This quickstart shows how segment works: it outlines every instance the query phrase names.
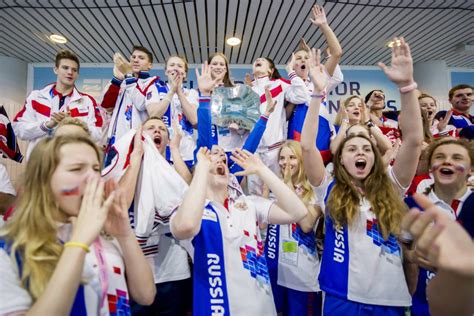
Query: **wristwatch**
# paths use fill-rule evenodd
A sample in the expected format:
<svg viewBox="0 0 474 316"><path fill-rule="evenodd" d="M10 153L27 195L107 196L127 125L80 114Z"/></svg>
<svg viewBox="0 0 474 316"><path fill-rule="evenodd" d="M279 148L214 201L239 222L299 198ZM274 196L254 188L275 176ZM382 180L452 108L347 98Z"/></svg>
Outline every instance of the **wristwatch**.
<svg viewBox="0 0 474 316"><path fill-rule="evenodd" d="M371 121L370 120L366 122L365 125L369 127L370 128L374 127L376 125Z"/></svg>

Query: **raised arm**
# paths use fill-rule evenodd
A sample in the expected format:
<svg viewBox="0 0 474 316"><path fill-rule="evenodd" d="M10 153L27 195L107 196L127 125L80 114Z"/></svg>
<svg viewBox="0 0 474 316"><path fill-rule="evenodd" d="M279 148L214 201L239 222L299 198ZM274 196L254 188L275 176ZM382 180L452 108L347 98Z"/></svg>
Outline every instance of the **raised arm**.
<svg viewBox="0 0 474 316"><path fill-rule="evenodd" d="M115 198L112 207L108 214L104 227L105 231L117 239L120 247L125 266L125 274L127 281L127 286L129 290L131 298L138 303L144 305L150 305L154 300L156 289L151 268L138 243L134 232L130 225L130 221L128 213L129 206L126 201L124 193L128 190L123 188L118 190L113 180L106 183L106 196L111 192L115 191Z"/></svg>
<svg viewBox="0 0 474 316"><path fill-rule="evenodd" d="M181 155L180 150L180 144L182 137L182 133L178 126L176 119L172 119L172 128L174 133L169 145L170 150L173 161L173 165L175 169L178 173L185 181L189 185L192 179L192 175L189 170Z"/></svg>
<svg viewBox="0 0 474 316"><path fill-rule="evenodd" d="M197 123L198 135L196 148L206 147L210 150L213 144L212 129L212 122L210 105L211 99L211 94L213 89L217 83L217 79L212 80L211 74L211 70L206 61L201 68L201 73L200 75L198 69L196 69L196 75L198 83L198 87L200 92L199 105L197 112L198 118L198 125Z"/></svg>
<svg viewBox="0 0 474 316"><path fill-rule="evenodd" d="M298 223L304 233L309 233L313 230L318 219L322 214L321 208L318 205L308 204L304 206L306 206L307 212L306 216L303 217ZM290 166L288 164L284 170L283 178L284 182L289 188L293 189L294 185L292 179Z"/></svg>
<svg viewBox="0 0 474 316"><path fill-rule="evenodd" d="M134 198L137 183L142 161L143 153L142 129L140 127L136 133L134 137L134 145L133 150L130 156L130 162L128 167L124 174L120 179L118 184L124 193L124 197L123 197L129 207L131 205Z"/></svg>
<svg viewBox="0 0 474 316"><path fill-rule="evenodd" d="M189 95L186 95L181 88L179 88L178 90L177 88L177 93L179 100L180 101L183 113L186 118L192 126L196 126L197 122L197 107L195 101L196 100L194 97L194 103L190 102L189 97ZM193 90L189 90L190 95L191 94ZM180 87L182 85L180 82ZM181 81L182 83L182 78Z"/></svg>
<svg viewBox="0 0 474 316"><path fill-rule="evenodd" d="M152 96L152 101L147 104L146 108L149 116L153 116L162 117L167 111L171 104L172 99L178 88L181 89L181 80L179 76L170 74L170 79L168 83L170 87L165 95L164 93L166 90L166 86L161 86L160 90L157 89L158 95L159 98L153 98ZM161 91L162 88L165 91Z"/></svg>
<svg viewBox="0 0 474 316"><path fill-rule="evenodd" d="M232 154L231 158L244 169L235 175L244 175L254 174L258 175L273 193L278 201L278 204L273 204L270 209L268 217L269 219L269 223L276 224L287 224L300 221L307 213L306 207L293 190L292 190L284 183L267 167L263 163L257 156L250 153L250 152L237 149Z"/></svg>
<svg viewBox="0 0 474 316"><path fill-rule="evenodd" d="M313 186L319 186L324 179L325 171L324 163L321 154L315 145L315 141L318 131L319 117L319 113L321 102L323 92L327 83L326 76L323 75L323 69L320 63L320 51L313 49L310 54L309 74L314 86L313 92L302 130L301 143L303 155L303 164L307 173L308 179Z"/></svg>
<svg viewBox="0 0 474 316"><path fill-rule="evenodd" d="M326 62L325 67L329 75L332 77L339 62L342 56L342 49L338 40L336 36L328 24L325 12L323 7L318 5L314 5L312 9L312 13L313 17L311 21L314 25L320 28L324 35L328 43L329 50L330 52L330 56Z"/></svg>
<svg viewBox="0 0 474 316"><path fill-rule="evenodd" d="M394 174L399 183L403 187L408 187L415 175L422 147L423 137L423 132L421 112L416 95L416 90L417 86L413 78L413 63L408 42L407 44L402 37L398 40L396 37L393 42L401 44L392 46L392 65L389 67L382 63L378 63L387 77L399 87L401 100L401 114L399 120L399 126L402 132L403 140L395 160L393 167Z"/></svg>
<svg viewBox="0 0 474 316"><path fill-rule="evenodd" d="M208 149L202 146L197 153L197 163L194 175L189 188L185 195L182 203L175 214L172 217L170 223L172 234L178 239L189 239L198 234L200 230L203 212L205 205L209 173L211 166L210 154Z"/></svg>

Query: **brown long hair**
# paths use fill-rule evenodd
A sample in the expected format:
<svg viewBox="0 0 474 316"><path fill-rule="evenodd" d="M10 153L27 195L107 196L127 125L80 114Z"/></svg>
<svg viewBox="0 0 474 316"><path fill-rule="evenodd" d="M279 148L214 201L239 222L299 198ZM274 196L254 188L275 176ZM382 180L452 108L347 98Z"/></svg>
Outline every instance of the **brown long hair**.
<svg viewBox="0 0 474 316"><path fill-rule="evenodd" d="M229 63L227 58L223 53L219 52L214 52L216 53L211 54L208 59L208 64L210 65L211 62L214 57L219 56L223 58L225 62L226 68L227 69L226 74L225 74L223 79L223 83L225 87L234 87L234 83L231 81L230 76L230 72Z"/></svg>
<svg viewBox="0 0 474 316"><path fill-rule="evenodd" d="M372 206L372 211L376 216L378 223L379 230L385 239L389 238L389 234L399 234L401 220L404 213L407 209L386 172L386 168L381 155L376 147L366 136L360 134L347 136L338 148L333 160L334 168L335 184L329 196L327 204L329 209L329 213L335 225L339 227L346 225L351 225L360 212L359 207L361 199L361 195L353 182L352 178L341 163L342 153L346 143L350 140L357 137L365 139L370 143L375 157L374 165L368 176L363 181L363 188L365 196Z"/></svg>
<svg viewBox="0 0 474 316"><path fill-rule="evenodd" d="M22 258L21 277L22 286L29 292L34 301L43 293L58 263L63 247L58 241L57 232L57 223L54 216L58 211L50 183L53 174L60 162L60 150L63 145L74 143L84 143L92 147L95 151L100 162L101 156L99 149L89 137L66 135L45 139L38 143L33 150L27 165L23 179L23 186L24 190L20 198L19 203L12 217L0 231L0 236L5 238L8 242L12 242L11 251L11 261L16 264L15 254L20 253Z"/></svg>

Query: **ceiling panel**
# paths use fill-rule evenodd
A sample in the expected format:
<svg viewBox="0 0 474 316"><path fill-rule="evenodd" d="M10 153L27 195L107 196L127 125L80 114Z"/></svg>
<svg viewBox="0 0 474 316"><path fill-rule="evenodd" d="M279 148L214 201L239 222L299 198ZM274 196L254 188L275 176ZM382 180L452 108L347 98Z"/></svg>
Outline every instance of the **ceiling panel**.
<svg viewBox="0 0 474 316"><path fill-rule="evenodd" d="M298 45L300 38L304 37L310 46L324 48L326 44L323 34L309 22L310 10L315 0L118 0L0 0L0 55L15 57L30 62L51 62L57 50L65 48L72 50L78 54L82 62L111 62L113 54L118 51L128 55L133 44L140 44L151 49L158 64L171 54L185 55L190 63L200 63L215 51L223 51L233 64L251 64L258 56L269 56L278 64L285 64ZM373 65L380 61L389 62L390 52L385 45L393 35L404 35L410 43L415 61L445 60L450 67L474 67L474 55L460 54L456 49L457 44L474 44L474 8L472 0L429 1L415 0L333 0L329 1L317 1L324 5L330 24L340 41L344 52L341 63L347 65ZM70 40L65 45L49 42L48 36L53 33L64 34ZM224 43L232 35L242 39L241 45L232 48Z"/></svg>

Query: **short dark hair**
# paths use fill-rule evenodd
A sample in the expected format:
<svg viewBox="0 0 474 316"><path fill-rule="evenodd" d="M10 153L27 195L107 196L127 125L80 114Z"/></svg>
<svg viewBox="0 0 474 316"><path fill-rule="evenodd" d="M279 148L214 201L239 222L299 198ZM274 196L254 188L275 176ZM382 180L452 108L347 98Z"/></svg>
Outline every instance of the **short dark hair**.
<svg viewBox="0 0 474 316"><path fill-rule="evenodd" d="M366 104L367 104L370 99L370 98L375 91L379 91L383 93L384 93L383 90L377 89L371 91L366 95L364 100Z"/></svg>
<svg viewBox="0 0 474 316"><path fill-rule="evenodd" d="M79 59L76 54L71 51L67 50L62 50L58 52L55 57L55 66L59 68L60 62L63 59L67 59L72 60L77 63L79 71L80 65Z"/></svg>
<svg viewBox="0 0 474 316"><path fill-rule="evenodd" d="M134 51L140 51L146 54L148 58L150 63L153 63L153 54L146 48L140 45L134 45L132 49L132 55Z"/></svg>
<svg viewBox="0 0 474 316"><path fill-rule="evenodd" d="M470 85L466 84L459 84L450 89L448 95L450 101L454 95L454 92L457 90L469 88L472 89L474 88Z"/></svg>

